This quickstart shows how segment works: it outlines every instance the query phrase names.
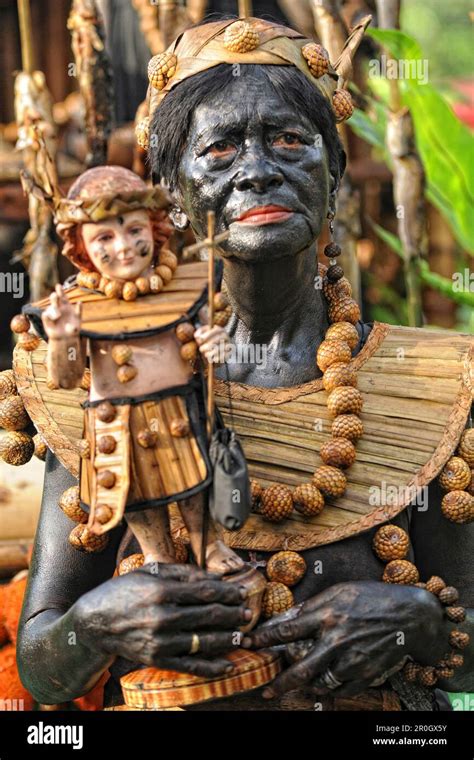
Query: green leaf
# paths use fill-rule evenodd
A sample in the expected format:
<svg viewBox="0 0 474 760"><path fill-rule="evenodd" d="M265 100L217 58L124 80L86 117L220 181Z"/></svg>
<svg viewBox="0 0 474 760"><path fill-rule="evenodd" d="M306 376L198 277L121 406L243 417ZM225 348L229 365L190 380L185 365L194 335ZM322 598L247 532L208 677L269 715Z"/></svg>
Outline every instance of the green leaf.
<svg viewBox="0 0 474 760"><path fill-rule="evenodd" d="M375 147L385 152L385 124L378 118L374 121L366 112L356 108L348 123L354 133Z"/></svg>
<svg viewBox="0 0 474 760"><path fill-rule="evenodd" d="M398 254L401 259L404 260L404 255L402 243L398 237L389 231L379 225L375 222L369 218L369 222L376 233L394 252Z"/></svg>
<svg viewBox="0 0 474 760"><path fill-rule="evenodd" d="M423 54L420 46L416 40L403 32L396 30L386 30L370 28L366 33L374 39L381 45L387 49L394 58L401 59L412 59L416 60L422 58Z"/></svg>

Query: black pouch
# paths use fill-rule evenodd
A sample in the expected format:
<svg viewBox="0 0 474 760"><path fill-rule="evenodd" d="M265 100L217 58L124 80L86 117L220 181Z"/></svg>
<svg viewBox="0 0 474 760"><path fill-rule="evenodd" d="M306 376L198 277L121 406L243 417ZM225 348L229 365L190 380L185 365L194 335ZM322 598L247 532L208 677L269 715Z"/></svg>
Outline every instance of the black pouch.
<svg viewBox="0 0 474 760"><path fill-rule="evenodd" d="M216 427L212 436L209 449L209 455L213 471L213 480L210 488L209 499L209 507L212 518L227 530L232 531L239 530L244 524L250 512L251 505L250 484L246 460L240 443L234 431L224 426L220 412L216 408Z"/></svg>

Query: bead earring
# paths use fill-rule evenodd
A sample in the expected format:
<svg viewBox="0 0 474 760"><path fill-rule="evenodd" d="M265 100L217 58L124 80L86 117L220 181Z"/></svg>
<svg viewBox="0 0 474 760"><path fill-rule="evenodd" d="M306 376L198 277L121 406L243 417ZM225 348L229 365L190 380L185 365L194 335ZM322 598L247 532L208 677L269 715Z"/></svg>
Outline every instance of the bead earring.
<svg viewBox="0 0 474 760"><path fill-rule="evenodd" d="M186 230L189 226L190 222L187 216L177 204L170 209L169 213L169 217L173 225L177 230L182 231Z"/></svg>

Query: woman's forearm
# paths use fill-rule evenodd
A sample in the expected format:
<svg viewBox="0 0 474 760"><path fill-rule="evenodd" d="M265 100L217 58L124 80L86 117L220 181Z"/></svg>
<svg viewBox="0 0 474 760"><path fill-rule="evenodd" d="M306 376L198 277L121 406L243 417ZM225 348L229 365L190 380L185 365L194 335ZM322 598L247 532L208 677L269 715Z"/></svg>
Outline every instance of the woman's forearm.
<svg viewBox="0 0 474 760"><path fill-rule="evenodd" d="M44 704L55 704L74 699L90 691L115 658L106 653L91 650L81 642L79 634L80 627L75 604L65 613L52 609L41 612L20 627L17 650L17 662L22 683L37 701Z"/></svg>

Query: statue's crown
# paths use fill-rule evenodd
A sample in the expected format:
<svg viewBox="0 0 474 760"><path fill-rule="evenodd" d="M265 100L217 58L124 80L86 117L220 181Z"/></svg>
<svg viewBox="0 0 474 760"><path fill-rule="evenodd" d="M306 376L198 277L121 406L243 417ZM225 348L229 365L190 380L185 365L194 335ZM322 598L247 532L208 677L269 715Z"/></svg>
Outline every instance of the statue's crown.
<svg viewBox="0 0 474 760"><path fill-rule="evenodd" d="M323 47L291 28L254 17L221 20L193 27L180 34L166 50L151 59L148 66L149 89L148 93L149 115L136 126L137 141L145 149L148 143L149 125L155 109L177 84L198 73L223 63L232 64L252 64L296 66L331 104L337 121L342 121L350 117L354 108L349 94L345 87L351 60L372 17L367 15L351 32L337 61L330 63L328 53Z"/></svg>

